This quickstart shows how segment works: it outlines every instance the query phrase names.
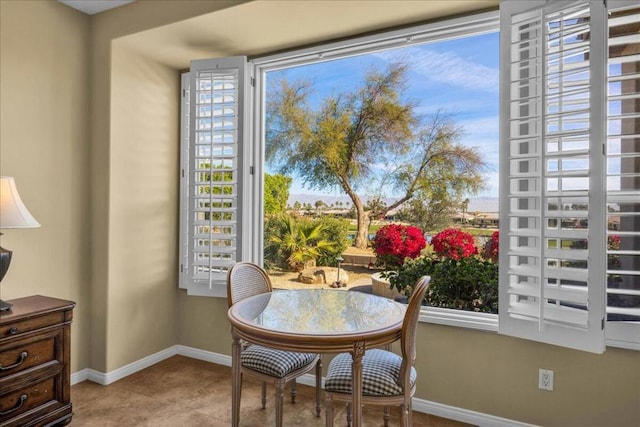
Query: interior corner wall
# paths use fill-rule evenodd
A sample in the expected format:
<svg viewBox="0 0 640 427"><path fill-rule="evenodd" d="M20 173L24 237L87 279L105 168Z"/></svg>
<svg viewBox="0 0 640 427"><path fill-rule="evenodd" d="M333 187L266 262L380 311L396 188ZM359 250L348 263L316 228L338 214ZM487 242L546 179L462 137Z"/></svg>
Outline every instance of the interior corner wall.
<svg viewBox="0 0 640 427"><path fill-rule="evenodd" d="M177 339L176 329L178 193L179 117L179 73L127 51L117 42L128 35L235 5L237 1L229 0L210 2L184 0L180 1L139 1L95 15L91 19L91 107L90 197L91 215L91 308L92 320L90 341L91 353L90 368L107 373L175 344Z"/></svg>
<svg viewBox="0 0 640 427"><path fill-rule="evenodd" d="M71 330L71 371L75 372L88 366L91 317L90 300L90 280L91 259L89 255L89 175L88 171L89 147L89 46L90 20L88 16L54 1L0 1L0 174L14 177L23 202L40 224L41 228L3 230L2 246L14 252L11 267L1 284L1 298L10 299L38 294L75 301L74 321Z"/></svg>
<svg viewBox="0 0 640 427"><path fill-rule="evenodd" d="M110 152L109 279L108 298L111 309L107 322L107 336L108 372L173 346L177 341L178 247L179 136L179 110L180 76L179 72L123 48L116 41L112 43L111 61Z"/></svg>

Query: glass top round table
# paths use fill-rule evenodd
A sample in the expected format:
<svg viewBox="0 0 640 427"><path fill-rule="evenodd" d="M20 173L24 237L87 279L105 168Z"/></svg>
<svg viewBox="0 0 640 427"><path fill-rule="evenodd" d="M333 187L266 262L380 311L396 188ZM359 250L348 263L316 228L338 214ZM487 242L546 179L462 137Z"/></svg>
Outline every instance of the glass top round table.
<svg viewBox="0 0 640 427"><path fill-rule="evenodd" d="M323 353L349 352L352 356L353 402L353 425L361 426L362 358L367 348L388 344L400 339L406 307L402 304L376 295L342 290L299 289L278 291L252 296L237 302L228 310L228 317L231 323L233 340L232 357L234 381L232 426L239 426L239 390L240 374L239 363L241 348L240 339L253 343L288 351Z"/></svg>
<svg viewBox="0 0 640 427"><path fill-rule="evenodd" d="M352 344L355 337L367 342L368 347L380 337L387 343L389 333L393 335L401 329L406 306L388 299L364 293L335 290L300 290L277 291L253 296L235 303L229 310L229 319L242 337L253 342L257 340L269 346L275 339L290 350L296 351L298 345L304 345L305 351L322 352L347 351L344 347L345 343Z"/></svg>

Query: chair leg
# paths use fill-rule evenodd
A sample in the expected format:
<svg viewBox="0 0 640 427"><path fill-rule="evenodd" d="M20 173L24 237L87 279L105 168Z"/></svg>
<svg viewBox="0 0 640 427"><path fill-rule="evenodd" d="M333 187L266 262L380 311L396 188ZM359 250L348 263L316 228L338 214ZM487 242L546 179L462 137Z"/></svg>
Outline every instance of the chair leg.
<svg viewBox="0 0 640 427"><path fill-rule="evenodd" d="M384 413L383 417L384 423L384 427L388 427L389 423L390 415L390 407L385 405L383 409L384 409Z"/></svg>
<svg viewBox="0 0 640 427"><path fill-rule="evenodd" d="M297 391L297 383L295 378L291 380L291 403L294 404L296 403Z"/></svg>
<svg viewBox="0 0 640 427"><path fill-rule="evenodd" d="M261 389L262 389L261 393L261 397L262 409L264 409L266 408L267 396L267 383L263 381Z"/></svg>
<svg viewBox="0 0 640 427"><path fill-rule="evenodd" d="M316 416L320 418L321 412L321 407L322 405L321 400L322 378L322 357L321 355L316 364L316 374L315 372L316 380Z"/></svg>
<svg viewBox="0 0 640 427"><path fill-rule="evenodd" d="M352 407L351 403L347 403L346 408L346 413L347 427L350 427L352 423Z"/></svg>
<svg viewBox="0 0 640 427"><path fill-rule="evenodd" d="M413 419L412 400L410 397L407 407L408 405L408 426L412 426L413 422L412 419Z"/></svg>
<svg viewBox="0 0 640 427"><path fill-rule="evenodd" d="M333 404L332 397L330 393L325 393L326 397L325 418L326 416L326 427L333 427L334 421L334 409Z"/></svg>
<svg viewBox="0 0 640 427"><path fill-rule="evenodd" d="M283 408L284 388L285 384L281 381L277 381L276 384L276 427L282 427L283 423Z"/></svg>
<svg viewBox="0 0 640 427"><path fill-rule="evenodd" d="M408 405L402 403L401 408L401 426L404 427L409 427L411 426L409 418L410 409L409 409Z"/></svg>

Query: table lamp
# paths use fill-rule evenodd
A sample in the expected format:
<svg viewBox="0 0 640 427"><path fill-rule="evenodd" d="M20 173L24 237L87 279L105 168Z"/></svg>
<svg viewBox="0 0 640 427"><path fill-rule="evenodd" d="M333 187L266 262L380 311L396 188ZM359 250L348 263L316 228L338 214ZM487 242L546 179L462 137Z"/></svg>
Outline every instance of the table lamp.
<svg viewBox="0 0 640 427"><path fill-rule="evenodd" d="M23 228L33 228L41 226L29 212L22 202L17 190L13 177L3 177L0 177L0 229ZM0 281L3 279L9 267L12 255L12 252L0 247ZM0 299L0 312L10 310L11 304L5 302Z"/></svg>

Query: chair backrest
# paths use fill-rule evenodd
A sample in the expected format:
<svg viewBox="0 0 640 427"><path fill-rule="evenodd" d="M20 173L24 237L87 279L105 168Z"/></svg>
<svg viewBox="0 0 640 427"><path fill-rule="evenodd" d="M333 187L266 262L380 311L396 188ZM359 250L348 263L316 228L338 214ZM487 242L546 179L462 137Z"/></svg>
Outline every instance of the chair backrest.
<svg viewBox="0 0 640 427"><path fill-rule="evenodd" d="M247 262L238 262L232 266L227 275L227 296L228 306L231 307L234 303L251 296L264 293L268 293L272 291L272 287L271 282L267 274L262 268L255 264Z"/></svg>
<svg viewBox="0 0 640 427"><path fill-rule="evenodd" d="M423 299L429 286L430 276L424 276L419 279L414 287L413 292L409 300L403 323L401 341L401 349L403 359L400 372L400 384L407 393L409 391L406 385L410 384L410 377L411 367L414 365L416 356L416 334L419 316L421 309Z"/></svg>

